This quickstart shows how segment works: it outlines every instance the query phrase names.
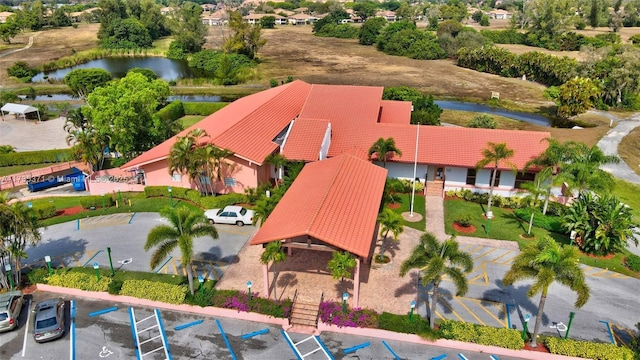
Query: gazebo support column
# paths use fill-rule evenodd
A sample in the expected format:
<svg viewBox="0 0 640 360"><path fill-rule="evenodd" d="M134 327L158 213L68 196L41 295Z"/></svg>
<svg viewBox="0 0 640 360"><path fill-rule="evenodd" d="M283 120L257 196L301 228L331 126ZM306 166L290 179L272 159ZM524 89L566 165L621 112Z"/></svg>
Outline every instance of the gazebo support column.
<svg viewBox="0 0 640 360"><path fill-rule="evenodd" d="M266 294L266 298L269 298L270 296L270 290L269 275L268 266L269 265L265 264L263 266L263 274L264 290L264 294Z"/></svg>
<svg viewBox="0 0 640 360"><path fill-rule="evenodd" d="M360 277L360 257L356 257L356 265L354 277L354 293L353 308L355 308L359 307L359 299Z"/></svg>

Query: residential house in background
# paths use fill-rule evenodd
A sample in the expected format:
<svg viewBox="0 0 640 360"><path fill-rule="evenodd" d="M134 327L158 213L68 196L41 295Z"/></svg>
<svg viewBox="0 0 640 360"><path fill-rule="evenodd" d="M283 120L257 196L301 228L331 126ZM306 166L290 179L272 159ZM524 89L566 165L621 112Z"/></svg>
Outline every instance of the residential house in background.
<svg viewBox="0 0 640 360"><path fill-rule="evenodd" d="M512 17L512 13L506 10L498 9L497 10L493 10L488 12L487 14L491 20L492 19L498 20L511 19Z"/></svg>
<svg viewBox="0 0 640 360"><path fill-rule="evenodd" d="M1 11L3 12L0 12L0 23L5 23L8 17L9 17L15 14L14 13L5 11Z"/></svg>

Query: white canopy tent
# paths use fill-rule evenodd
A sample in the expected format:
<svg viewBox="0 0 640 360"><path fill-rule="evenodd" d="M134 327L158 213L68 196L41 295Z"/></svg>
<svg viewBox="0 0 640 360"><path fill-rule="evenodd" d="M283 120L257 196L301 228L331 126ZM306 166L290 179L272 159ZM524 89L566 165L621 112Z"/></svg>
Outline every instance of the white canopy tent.
<svg viewBox="0 0 640 360"><path fill-rule="evenodd" d="M21 114L26 123L26 113L37 112L38 117L38 121L41 121L39 111L38 109L32 106L12 103L7 103L0 109L2 113L2 118L4 122L4 117L6 111L8 113Z"/></svg>

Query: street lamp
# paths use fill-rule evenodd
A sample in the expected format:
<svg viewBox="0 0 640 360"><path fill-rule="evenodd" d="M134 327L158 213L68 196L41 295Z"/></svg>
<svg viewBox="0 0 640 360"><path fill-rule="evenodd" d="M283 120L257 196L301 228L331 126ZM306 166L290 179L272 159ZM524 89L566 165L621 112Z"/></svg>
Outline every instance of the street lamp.
<svg viewBox="0 0 640 360"><path fill-rule="evenodd" d="M47 255L44 259L47 264L49 272L49 275L52 275L51 258L51 257Z"/></svg>
<svg viewBox="0 0 640 360"><path fill-rule="evenodd" d="M200 293L203 294L204 290L204 280L205 282L204 276L200 275L198 276L198 280L200 284Z"/></svg>
<svg viewBox="0 0 640 360"><path fill-rule="evenodd" d="M577 232L574 230L572 230L570 234L570 246L573 246L573 243L577 235Z"/></svg>
<svg viewBox="0 0 640 360"><path fill-rule="evenodd" d="M412 300L410 304L411 311L410 312L409 319L411 323L412 319L412 318L414 310L416 306L416 301L414 300Z"/></svg>
<svg viewBox="0 0 640 360"><path fill-rule="evenodd" d="M524 323L522 335L522 339L525 341L527 340L528 336L527 337L528 327L528 323L530 319L530 314L527 314L524 319Z"/></svg>
<svg viewBox="0 0 640 360"><path fill-rule="evenodd" d="M94 267L96 274L98 283L100 281L100 277L99 266L98 262L95 262L93 265L93 269Z"/></svg>
<svg viewBox="0 0 640 360"><path fill-rule="evenodd" d="M253 300L252 299L251 290L253 283L251 281L247 281L246 286L247 284L248 291L249 301Z"/></svg>
<svg viewBox="0 0 640 360"><path fill-rule="evenodd" d="M167 190L168 190L169 195L170 199L170 206L173 207L172 192L172 188L170 185Z"/></svg>
<svg viewBox="0 0 640 360"><path fill-rule="evenodd" d="M347 309L347 307L346 302L349 296L350 295L346 292L344 292L342 296L343 302L343 312L346 313Z"/></svg>
<svg viewBox="0 0 640 360"><path fill-rule="evenodd" d="M14 282L13 278L11 265L8 263L5 264L5 269L8 275L10 281L11 289L11 290L15 290Z"/></svg>
<svg viewBox="0 0 640 360"><path fill-rule="evenodd" d="M111 272L111 274L112 278L115 274L115 273L112 262L111 252L111 248L109 247L107 247L107 252L110 266Z"/></svg>

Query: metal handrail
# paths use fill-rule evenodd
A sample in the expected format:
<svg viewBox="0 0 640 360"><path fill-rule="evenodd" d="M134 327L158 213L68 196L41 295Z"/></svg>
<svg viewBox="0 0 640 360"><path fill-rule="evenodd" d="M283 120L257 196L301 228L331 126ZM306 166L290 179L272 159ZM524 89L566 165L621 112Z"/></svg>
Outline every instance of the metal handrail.
<svg viewBox="0 0 640 360"><path fill-rule="evenodd" d="M294 295L292 300L290 313L288 317L289 323L291 323L291 321L293 313L293 308L295 303L297 299L297 295L298 293L297 288L294 292Z"/></svg>
<svg viewBox="0 0 640 360"><path fill-rule="evenodd" d="M319 316L320 314L320 310L318 307L318 312L317 312L315 324L316 328L318 327ZM320 304L324 301L324 292L322 292L319 306L320 308Z"/></svg>

